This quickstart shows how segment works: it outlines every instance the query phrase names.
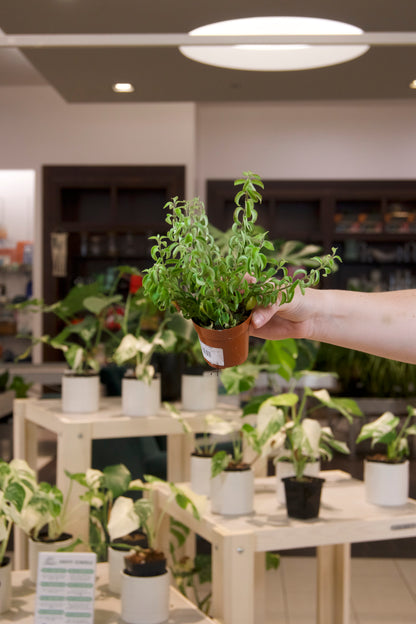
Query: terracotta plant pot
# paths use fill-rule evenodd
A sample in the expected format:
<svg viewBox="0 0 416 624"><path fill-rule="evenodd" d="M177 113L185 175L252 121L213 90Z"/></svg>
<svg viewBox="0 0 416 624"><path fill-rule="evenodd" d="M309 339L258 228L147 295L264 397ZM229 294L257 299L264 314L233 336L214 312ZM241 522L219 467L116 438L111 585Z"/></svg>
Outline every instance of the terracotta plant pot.
<svg viewBox="0 0 416 624"><path fill-rule="evenodd" d="M243 363L248 358L249 340L249 327L251 320L251 315L242 323L229 329L218 330L205 328L199 326L194 323L194 326L199 338L202 352L204 359L211 367L220 369L235 366Z"/></svg>
<svg viewBox="0 0 416 624"><path fill-rule="evenodd" d="M285 487L287 514L290 518L301 519L310 519L318 517L319 514L322 487L324 479L317 477L306 477L301 481L297 481L295 477L287 477L282 480Z"/></svg>

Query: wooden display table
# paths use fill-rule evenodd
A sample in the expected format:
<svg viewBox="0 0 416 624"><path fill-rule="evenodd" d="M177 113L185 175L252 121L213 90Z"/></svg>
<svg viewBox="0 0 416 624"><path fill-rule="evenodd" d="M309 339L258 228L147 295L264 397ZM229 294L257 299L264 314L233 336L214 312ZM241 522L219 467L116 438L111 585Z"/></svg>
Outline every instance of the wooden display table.
<svg viewBox="0 0 416 624"><path fill-rule="evenodd" d="M12 597L11 609L0 616L1 624L11 624L17 622L21 624L33 624L35 608L35 586L29 580L27 571L17 571L12 573L13 592ZM99 563L97 569L95 607L94 624L122 624L120 598L108 590L108 566L104 563ZM170 594L170 610L168 624L182 624L186 622L194 624L213 624L213 620L205 616L188 600L175 589L171 587Z"/></svg>
<svg viewBox="0 0 416 624"><path fill-rule="evenodd" d="M61 401L57 399L19 399L14 401L13 421L14 457L26 460L31 467L36 470L37 462L37 428L42 427L57 435L57 458L56 485L65 493L68 488L68 479L65 474L65 469L71 473L84 472L91 467L92 440L167 435L167 479L175 482L189 480L190 455L194 446L194 435L185 434L181 423L177 420L164 408L155 416L134 418L121 414L121 399L117 397L105 397L100 400L100 410L95 413L82 415L64 414L61 409ZM66 530L88 541L88 506L83 504ZM15 531L15 569L23 569L27 568L27 540L21 531ZM208 412L188 412L182 411L182 415L194 434L206 430L205 417ZM216 409L209 412L227 419L239 418L241 412L238 408L228 404L219 404ZM71 490L69 509L79 506L79 495L83 492L83 488L74 482Z"/></svg>
<svg viewBox="0 0 416 624"><path fill-rule="evenodd" d="M342 471L326 471L321 474L326 480L323 490L320 515L318 519L304 521L288 519L285 506L278 505L275 486L275 477L256 479L254 514L237 517L226 517L208 512L198 521L174 504L167 504L168 514L183 523L212 544L212 600L213 616L225 624L259 624L263 621L265 553L269 551L280 551L306 547L317 547L317 624L349 624L350 590L350 543L356 543L416 536L416 501L410 499L405 506L393 508L379 507L366 503L363 483L352 478ZM158 509L165 509L169 493L166 487L162 483L158 487ZM160 546L165 549L168 538L168 522L164 522L165 531ZM301 584L299 590L299 600L303 599Z"/></svg>

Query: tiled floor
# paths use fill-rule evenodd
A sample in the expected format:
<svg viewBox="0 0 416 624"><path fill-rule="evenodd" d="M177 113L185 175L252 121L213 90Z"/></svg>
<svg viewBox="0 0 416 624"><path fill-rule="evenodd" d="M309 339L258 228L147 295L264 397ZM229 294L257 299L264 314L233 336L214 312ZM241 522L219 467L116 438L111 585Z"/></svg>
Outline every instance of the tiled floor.
<svg viewBox="0 0 416 624"><path fill-rule="evenodd" d="M351 607L350 624L416 624L416 559L353 558L351 580ZM315 573L316 561L314 557L282 557L279 569L267 572L267 603L266 620L267 624L314 624L316 620L316 584Z"/></svg>

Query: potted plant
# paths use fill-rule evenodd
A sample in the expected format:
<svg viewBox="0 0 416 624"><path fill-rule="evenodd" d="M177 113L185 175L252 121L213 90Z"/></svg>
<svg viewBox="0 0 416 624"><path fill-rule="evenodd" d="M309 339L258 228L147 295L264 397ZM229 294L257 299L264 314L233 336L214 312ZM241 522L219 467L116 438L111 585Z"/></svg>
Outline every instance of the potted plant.
<svg viewBox="0 0 416 624"><path fill-rule="evenodd" d="M62 352L69 368L62 378L62 408L65 413L85 413L94 412L99 409L99 378L98 373L104 355L101 349L102 341L106 335L112 337L111 333L106 327L106 318L109 308L121 300L121 295L115 294L107 295L102 292L102 286L98 281L90 284L74 286L63 299L50 305L39 299L32 299L13 305L18 309L24 308L30 311L45 314L52 313L58 318L62 328L56 336L45 335L33 339L32 344L27 351L17 359L25 359L35 344L42 343Z"/></svg>
<svg viewBox="0 0 416 624"><path fill-rule="evenodd" d="M24 460L13 459L8 463L0 458L0 613L3 613L9 609L11 597L11 561L6 552L12 527L14 525L24 528L25 524L25 514L28 502L36 486L36 480L35 473Z"/></svg>
<svg viewBox="0 0 416 624"><path fill-rule="evenodd" d="M255 207L262 199L257 187L264 188L260 176L248 171L242 179L236 180L235 184L242 187L235 196L234 222L226 251L223 253L210 231L204 205L198 197L188 201L181 201L176 197L165 205L168 211L166 220L170 228L166 234L150 237L156 241L151 253L154 263L145 273L143 282L145 291L156 306L162 310L170 309L174 305L181 310L185 318L192 319L199 337L204 358L213 368L222 368L242 363L248 356L248 329L252 309L257 305L268 305L277 301L283 303L292 299L296 288L304 289L318 284L321 274L327 275L335 269L337 256L334 249L331 255L316 259L316 266L308 272L304 269L298 269L290 276L283 259L276 263L270 262L265 252L273 248L265 233L256 231L257 211Z"/></svg>
<svg viewBox="0 0 416 624"><path fill-rule="evenodd" d="M165 516L163 509L156 518L154 499L154 484L165 482L147 474L141 488L148 495L135 501L122 496L115 501L108 527L110 538L116 540L135 528L141 528L147 539L147 547L126 545L126 554L124 558L124 569L121 574L121 617L128 624L157 624L167 621L169 614L169 595L170 577L167 565L167 554L160 550L158 544L158 535ZM200 516L198 508L205 499L199 496L197 505L195 495L184 487L179 488L174 483L168 483L171 494L167 503L173 500L183 509L189 509L197 520Z"/></svg>
<svg viewBox="0 0 416 624"><path fill-rule="evenodd" d="M211 482L210 486L211 498L211 510L215 513L219 513L223 515L240 515L252 513L253 509L254 489L254 473L252 467L254 462L261 455L261 451L267 441L280 427L280 423L273 414L271 418L256 430L247 423L243 425L238 421L225 421L221 419L218 423L211 424L211 431L221 435L232 434L232 453L222 450L217 451L212 458L211 467ZM255 451L255 458L249 462L243 457L242 435Z"/></svg>
<svg viewBox="0 0 416 624"><path fill-rule="evenodd" d="M403 505L407 502L409 485L409 452L408 436L416 434L416 424L413 420L416 415L416 409L408 405L407 415L402 426L400 419L390 412L386 412L374 421L366 424L362 427L357 439L357 443L370 439L372 448L377 444L381 445L381 450L365 459L364 464L364 478L366 497L367 501L375 505L398 506Z"/></svg>
<svg viewBox="0 0 416 624"><path fill-rule="evenodd" d="M149 416L157 414L160 408L161 400L161 384L160 377L155 375L155 368L151 362L153 355L158 348L168 348L174 344L176 337L172 330L165 329L163 322L158 330L148 338L130 333L124 335L112 358L119 366L128 365L128 370L122 381L122 410L124 414L131 416ZM141 331L139 325L136 334Z"/></svg>
<svg viewBox="0 0 416 624"><path fill-rule="evenodd" d="M304 519L319 516L320 497L323 480L315 474L319 471L319 457L332 458L334 451L346 454L350 452L346 444L335 439L330 427L322 427L316 419L305 417L320 406L336 410L351 422L354 416L362 415L357 405L352 399L332 398L326 390L313 391L305 387L301 401L296 393L285 393L267 398L260 406L259 411L260 417L275 415L276 420L281 422L275 436L270 436L262 452L274 453L278 468L282 461L290 466L283 477L277 468L277 484L283 479L288 517ZM307 408L308 398L317 400L317 405ZM243 425L249 434L250 425ZM315 491L315 495L312 499L311 490Z"/></svg>
<svg viewBox="0 0 416 624"><path fill-rule="evenodd" d="M36 584L39 552L55 552L59 550L71 550L80 543L80 539L74 541L73 535L65 531L69 516L67 502L71 493L65 498L61 490L54 485L44 482L36 483L36 487L28 503L26 511L26 529L29 539L28 557L29 561L29 579Z"/></svg>

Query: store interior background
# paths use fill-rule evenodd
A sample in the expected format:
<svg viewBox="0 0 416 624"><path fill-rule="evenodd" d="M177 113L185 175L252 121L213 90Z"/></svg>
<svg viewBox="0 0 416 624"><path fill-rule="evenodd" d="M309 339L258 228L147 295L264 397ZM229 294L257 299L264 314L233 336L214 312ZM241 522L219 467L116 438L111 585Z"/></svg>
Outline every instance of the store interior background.
<svg viewBox="0 0 416 624"><path fill-rule="evenodd" d="M290 101L194 102L169 102L75 103L67 102L36 71L20 85L11 80L3 80L0 71L0 217L5 222L10 238L34 241L32 285L34 297L42 294L41 249L50 242L42 240L42 166L47 165L184 165L186 169L186 195L206 198L206 181L212 179L233 179L248 169L259 173L266 180L416 180L416 104L412 98L358 99L340 99ZM414 540L399 540L395 545L381 544L382 552L370 547L359 554L401 557L415 557ZM33 332L41 333L40 319L34 319ZM35 351L35 359L41 355Z"/></svg>

